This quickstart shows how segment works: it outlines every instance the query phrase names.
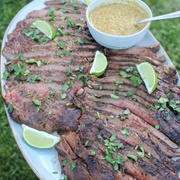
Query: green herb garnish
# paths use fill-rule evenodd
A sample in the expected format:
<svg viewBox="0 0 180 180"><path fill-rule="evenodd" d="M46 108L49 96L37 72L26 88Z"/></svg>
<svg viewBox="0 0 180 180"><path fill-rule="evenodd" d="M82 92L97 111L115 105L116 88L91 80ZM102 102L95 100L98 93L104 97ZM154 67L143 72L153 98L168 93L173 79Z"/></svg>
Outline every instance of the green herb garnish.
<svg viewBox="0 0 180 180"><path fill-rule="evenodd" d="M87 139L84 145L86 148L88 145L89 141Z"/></svg>
<svg viewBox="0 0 180 180"><path fill-rule="evenodd" d="M78 36L77 40L80 44L84 44L88 42L87 41L86 39L79 38Z"/></svg>
<svg viewBox="0 0 180 180"><path fill-rule="evenodd" d="M13 108L12 104L8 104L7 108L10 113L12 113L13 109Z"/></svg>
<svg viewBox="0 0 180 180"><path fill-rule="evenodd" d="M156 124L155 127L157 130L161 127L160 126L159 124Z"/></svg>
<svg viewBox="0 0 180 180"><path fill-rule="evenodd" d="M71 28L75 27L75 22L74 24L73 20L69 19L67 19L66 24L67 22L67 26Z"/></svg>
<svg viewBox="0 0 180 180"><path fill-rule="evenodd" d="M135 93L132 91L130 91L123 96L127 97L132 98L132 97Z"/></svg>
<svg viewBox="0 0 180 180"><path fill-rule="evenodd" d="M62 162L62 166L66 166L68 162L67 158L66 160L65 158Z"/></svg>
<svg viewBox="0 0 180 180"><path fill-rule="evenodd" d="M73 161L70 165L70 169L73 170L75 169L76 165L75 161L74 163Z"/></svg>
<svg viewBox="0 0 180 180"><path fill-rule="evenodd" d="M64 85L60 87L61 92L62 91L66 91L73 86L74 83L71 81L68 82Z"/></svg>
<svg viewBox="0 0 180 180"><path fill-rule="evenodd" d="M128 74L124 71L120 71L120 76L124 78L127 78L132 76Z"/></svg>
<svg viewBox="0 0 180 180"><path fill-rule="evenodd" d="M122 113L125 115L129 115L131 113L129 109L127 109Z"/></svg>
<svg viewBox="0 0 180 180"><path fill-rule="evenodd" d="M133 159L135 161L139 160L138 159L136 155L132 154L127 154L127 157Z"/></svg>
<svg viewBox="0 0 180 180"><path fill-rule="evenodd" d="M80 67L76 69L77 71L82 72L84 71L84 66L80 66Z"/></svg>
<svg viewBox="0 0 180 180"><path fill-rule="evenodd" d="M121 132L124 136L125 137L131 136L130 135L130 134L128 130L129 129L124 128Z"/></svg>
<svg viewBox="0 0 180 180"><path fill-rule="evenodd" d="M133 85L133 86L137 87L138 86L142 83L142 81L139 77L133 76L131 76L130 79Z"/></svg>
<svg viewBox="0 0 180 180"><path fill-rule="evenodd" d="M115 134L111 134L113 135L110 137L110 142L112 142L116 139L116 135Z"/></svg>
<svg viewBox="0 0 180 180"><path fill-rule="evenodd" d="M66 93L62 93L61 95L60 93L60 99L63 100L66 98Z"/></svg>
<svg viewBox="0 0 180 180"><path fill-rule="evenodd" d="M87 84L88 79L89 80L87 75L82 74L78 76L78 80L82 80L84 84Z"/></svg>
<svg viewBox="0 0 180 180"><path fill-rule="evenodd" d="M30 84L34 84L36 81L40 81L41 79L41 75L39 74L37 75L30 75L27 79L26 81L30 83Z"/></svg>
<svg viewBox="0 0 180 180"><path fill-rule="evenodd" d="M66 68L66 72L67 76L68 76L72 75L72 71L71 68L67 67L69 68Z"/></svg>
<svg viewBox="0 0 180 180"><path fill-rule="evenodd" d="M125 161L123 159L121 155L119 154L115 157L114 158L114 154L117 150L118 149L123 147L123 144L121 143L115 143L112 141L104 140L106 148L106 153L105 160L109 163L113 165L114 169L114 170L118 170L119 169L119 165L123 165ZM115 135L111 136L111 140L112 140L116 137L114 136Z"/></svg>
<svg viewBox="0 0 180 180"><path fill-rule="evenodd" d="M114 94L110 94L110 97L115 100L118 100L119 98L119 96L117 96Z"/></svg>
<svg viewBox="0 0 180 180"><path fill-rule="evenodd" d="M54 12L55 9L54 8L50 8L50 9L47 13L48 16L50 16L49 21L56 21L56 16Z"/></svg>
<svg viewBox="0 0 180 180"><path fill-rule="evenodd" d="M34 99L32 99L32 101L37 108L37 112L39 112L41 110L42 106L41 101Z"/></svg>
<svg viewBox="0 0 180 180"><path fill-rule="evenodd" d="M97 151L91 150L89 154L92 156L95 156L96 152Z"/></svg>

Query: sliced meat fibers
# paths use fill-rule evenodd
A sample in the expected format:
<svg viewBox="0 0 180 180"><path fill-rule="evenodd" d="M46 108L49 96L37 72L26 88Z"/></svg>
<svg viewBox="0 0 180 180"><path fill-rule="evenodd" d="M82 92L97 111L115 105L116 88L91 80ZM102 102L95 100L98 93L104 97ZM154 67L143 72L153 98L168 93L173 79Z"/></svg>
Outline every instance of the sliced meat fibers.
<svg viewBox="0 0 180 180"><path fill-rule="evenodd" d="M162 64L167 58L157 56L156 53L160 48L160 44L147 47L135 47L125 50L113 50L104 48L95 42L89 32L86 24L85 17L86 5L78 1L64 0L66 1L52 0L46 2L46 8L30 12L26 18L18 23L14 31L8 35L8 40L2 52L7 61L6 68L3 77L6 81L4 86L5 92L3 96L11 116L16 122L25 124L34 128L45 131L50 133L56 131L61 135L61 141L56 147L63 172L69 179L80 180L131 180L135 179L140 180L177 180L180 169L180 160L172 160L172 157L176 157L180 156L180 105L180 87L176 85L178 78L176 69ZM158 77L158 85L153 94L149 95L144 84L137 72L136 65L144 61L148 62L153 66L157 73ZM98 78L88 73L92 65L96 50L100 51L106 55L108 60L108 67L102 77ZM56 37L52 40L47 39L45 36L32 27L32 23L39 19L47 21L56 29Z"/></svg>

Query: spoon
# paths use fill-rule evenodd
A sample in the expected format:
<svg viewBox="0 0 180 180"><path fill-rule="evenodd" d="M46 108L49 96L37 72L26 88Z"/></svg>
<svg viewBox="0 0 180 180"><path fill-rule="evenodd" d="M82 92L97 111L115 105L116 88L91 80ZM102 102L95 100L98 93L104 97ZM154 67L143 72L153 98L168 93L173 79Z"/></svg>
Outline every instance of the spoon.
<svg viewBox="0 0 180 180"><path fill-rule="evenodd" d="M167 19L180 17L180 11L176 11L178 12L175 12L163 15L150 18L147 18L139 21L135 24L138 24L151 21L158 20Z"/></svg>

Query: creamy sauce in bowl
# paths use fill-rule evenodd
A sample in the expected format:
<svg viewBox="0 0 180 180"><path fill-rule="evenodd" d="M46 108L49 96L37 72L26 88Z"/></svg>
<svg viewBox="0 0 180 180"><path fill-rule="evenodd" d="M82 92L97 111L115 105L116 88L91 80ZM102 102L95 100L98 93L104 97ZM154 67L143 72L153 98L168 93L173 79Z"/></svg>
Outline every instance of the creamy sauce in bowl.
<svg viewBox="0 0 180 180"><path fill-rule="evenodd" d="M136 24L138 21L149 17L148 13L138 4L134 2L130 2L127 4L119 3L105 4L95 8L91 11L89 13L89 19L90 21L96 29L107 34L124 36L134 34L141 30L145 27L147 23L144 23L137 25Z"/></svg>

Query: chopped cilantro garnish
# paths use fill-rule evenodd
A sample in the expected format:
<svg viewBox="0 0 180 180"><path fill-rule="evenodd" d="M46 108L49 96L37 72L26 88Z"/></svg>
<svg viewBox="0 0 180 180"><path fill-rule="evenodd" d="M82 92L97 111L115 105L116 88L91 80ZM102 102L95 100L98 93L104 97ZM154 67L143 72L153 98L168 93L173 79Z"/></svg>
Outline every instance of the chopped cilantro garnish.
<svg viewBox="0 0 180 180"><path fill-rule="evenodd" d="M4 71L3 74L3 80L7 80L10 76L10 73L6 71Z"/></svg>
<svg viewBox="0 0 180 180"><path fill-rule="evenodd" d="M160 97L158 101L161 105L162 104L168 102L168 99L161 97Z"/></svg>
<svg viewBox="0 0 180 180"><path fill-rule="evenodd" d="M104 89L103 85L100 85L99 88L99 90L103 90Z"/></svg>
<svg viewBox="0 0 180 180"><path fill-rule="evenodd" d="M75 27L75 22L74 24L73 20L69 19L67 19L66 24L67 22L67 26L72 28Z"/></svg>
<svg viewBox="0 0 180 180"><path fill-rule="evenodd" d="M13 109L13 108L12 104L8 104L8 107L7 108L10 113L12 113Z"/></svg>
<svg viewBox="0 0 180 180"><path fill-rule="evenodd" d="M71 81L68 82L64 85L60 87L61 92L62 91L65 91L72 87L74 83Z"/></svg>
<svg viewBox="0 0 180 180"><path fill-rule="evenodd" d="M125 71L120 71L120 73L121 77L126 78L131 76L132 75L128 75Z"/></svg>
<svg viewBox="0 0 180 180"><path fill-rule="evenodd" d="M66 69L66 73L68 77L69 76L72 75L72 71L71 68L67 67Z"/></svg>
<svg viewBox="0 0 180 180"><path fill-rule="evenodd" d="M103 95L95 94L93 95L97 98L101 98L102 96Z"/></svg>
<svg viewBox="0 0 180 180"><path fill-rule="evenodd" d="M50 16L49 21L55 21L56 20L56 16L54 12L55 9L54 8L50 8L50 9L47 13L48 16Z"/></svg>
<svg viewBox="0 0 180 180"><path fill-rule="evenodd" d="M66 93L62 93L61 95L60 93L60 99L63 100L66 98Z"/></svg>
<svg viewBox="0 0 180 180"><path fill-rule="evenodd" d="M129 109L127 109L122 113L125 115L127 115L131 113Z"/></svg>
<svg viewBox="0 0 180 180"><path fill-rule="evenodd" d="M63 49L62 54L66 56L70 56L71 54L71 52L66 50L64 50Z"/></svg>
<svg viewBox="0 0 180 180"><path fill-rule="evenodd" d="M30 74L30 71L26 68L27 67L22 64L17 64L11 67L9 67L7 73L6 70L3 74L3 79L5 79L5 80L10 77L10 73L13 72L15 75L14 80L18 81L20 79L18 78L23 78L29 74Z"/></svg>
<svg viewBox="0 0 180 180"><path fill-rule="evenodd" d="M89 141L87 139L84 145L86 148L88 145Z"/></svg>
<svg viewBox="0 0 180 180"><path fill-rule="evenodd" d="M66 175L64 175L64 179L62 180L68 180L68 176Z"/></svg>
<svg viewBox="0 0 180 180"><path fill-rule="evenodd" d="M64 42L60 41L62 42L59 42L58 47L59 45L59 48L63 49L65 45Z"/></svg>
<svg viewBox="0 0 180 180"><path fill-rule="evenodd" d="M133 159L135 161L139 160L138 159L136 155L132 154L127 154L127 157Z"/></svg>
<svg viewBox="0 0 180 180"><path fill-rule="evenodd" d="M116 86L120 86L118 85L122 84L124 83L122 81L116 81L114 82Z"/></svg>
<svg viewBox="0 0 180 180"><path fill-rule="evenodd" d="M58 10L62 11L64 13L69 13L70 11L69 10L62 7L63 8L58 8Z"/></svg>
<svg viewBox="0 0 180 180"><path fill-rule="evenodd" d="M174 95L171 91L168 95L168 99L173 99L174 97Z"/></svg>
<svg viewBox="0 0 180 180"><path fill-rule="evenodd" d="M147 158L150 158L151 156L150 150L146 155Z"/></svg>
<svg viewBox="0 0 180 180"><path fill-rule="evenodd" d="M125 137L131 136L130 135L130 134L128 130L129 129L124 128L121 132L124 136Z"/></svg>
<svg viewBox="0 0 180 180"><path fill-rule="evenodd" d="M160 126L159 124L156 124L155 127L157 130L161 127Z"/></svg>
<svg viewBox="0 0 180 180"><path fill-rule="evenodd" d="M62 166L66 166L68 162L67 158L66 160L65 158L62 162Z"/></svg>
<svg viewBox="0 0 180 180"><path fill-rule="evenodd" d="M53 88L49 87L48 90L49 88L50 92L49 98L52 99L55 95L55 90Z"/></svg>
<svg viewBox="0 0 180 180"><path fill-rule="evenodd" d="M80 67L76 69L77 71L82 72L84 71L84 66L80 66Z"/></svg>
<svg viewBox="0 0 180 180"><path fill-rule="evenodd" d="M80 44L84 44L88 41L85 39L84 39L78 37L77 40Z"/></svg>
<svg viewBox="0 0 180 180"><path fill-rule="evenodd" d="M26 28L22 33L29 37L32 41L37 41L44 44L48 42L50 39L47 37L43 35L40 35L40 31L38 29L34 28L32 29Z"/></svg>
<svg viewBox="0 0 180 180"><path fill-rule="evenodd" d="M97 110L97 116L99 120L101 117L99 112Z"/></svg>
<svg viewBox="0 0 180 180"><path fill-rule="evenodd" d="M37 81L40 81L41 79L41 75L39 74L37 75L30 75L27 79L26 81L30 83L30 84L34 84L36 80Z"/></svg>
<svg viewBox="0 0 180 180"><path fill-rule="evenodd" d="M145 153L144 152L144 148L142 144L139 148L141 151L142 152L137 152L137 153L142 159L144 157Z"/></svg>
<svg viewBox="0 0 180 180"><path fill-rule="evenodd" d="M70 7L71 6L76 10L78 10L79 6L78 8L78 4L77 1L71 1L66 3L66 7Z"/></svg>
<svg viewBox="0 0 180 180"><path fill-rule="evenodd" d="M65 4L66 0L60 0L61 4Z"/></svg>
<svg viewBox="0 0 180 180"><path fill-rule="evenodd" d="M119 98L119 96L117 96L114 94L110 94L110 97L115 100L118 100Z"/></svg>
<svg viewBox="0 0 180 180"><path fill-rule="evenodd" d="M41 101L34 99L32 99L32 101L37 108L38 113L41 109L42 107Z"/></svg>
<svg viewBox="0 0 180 180"><path fill-rule="evenodd" d="M170 100L169 102L169 106L174 110L178 112L180 112L180 107L177 106L177 102L179 101Z"/></svg>
<svg viewBox="0 0 180 180"><path fill-rule="evenodd" d="M94 156L96 153L96 151L92 150L91 150L89 154L92 156Z"/></svg>
<svg viewBox="0 0 180 180"><path fill-rule="evenodd" d="M56 36L63 36L65 34L62 27L61 27L57 29Z"/></svg>
<svg viewBox="0 0 180 180"><path fill-rule="evenodd" d="M130 79L133 85L133 86L137 87L138 86L142 83L142 81L139 77L133 76L131 76Z"/></svg>
<svg viewBox="0 0 180 180"><path fill-rule="evenodd" d="M110 138L111 143L112 142L116 139L116 135L114 134L113 133L111 137Z"/></svg>
<svg viewBox="0 0 180 180"><path fill-rule="evenodd" d="M134 70L134 68L132 67L130 67L126 69L126 72L133 72Z"/></svg>
<svg viewBox="0 0 180 180"><path fill-rule="evenodd" d="M74 163L73 161L70 165L70 169L73 170L75 169L76 165L75 161Z"/></svg>
<svg viewBox="0 0 180 180"><path fill-rule="evenodd" d="M78 76L78 80L82 80L84 84L87 84L88 79L89 80L87 75L82 74Z"/></svg>
<svg viewBox="0 0 180 180"><path fill-rule="evenodd" d="M41 62L39 58L34 58L36 59L25 59L25 62L29 64L33 64L36 63L38 67L40 67L42 63Z"/></svg>

